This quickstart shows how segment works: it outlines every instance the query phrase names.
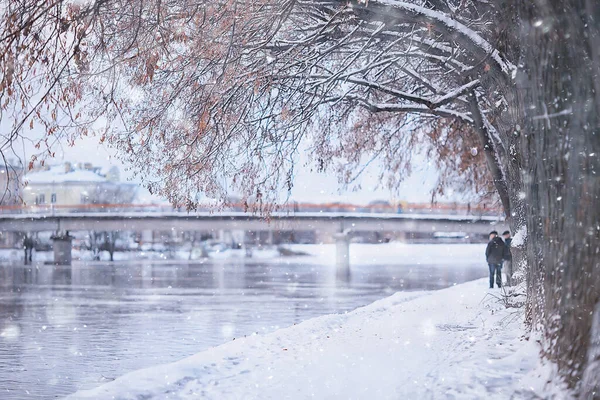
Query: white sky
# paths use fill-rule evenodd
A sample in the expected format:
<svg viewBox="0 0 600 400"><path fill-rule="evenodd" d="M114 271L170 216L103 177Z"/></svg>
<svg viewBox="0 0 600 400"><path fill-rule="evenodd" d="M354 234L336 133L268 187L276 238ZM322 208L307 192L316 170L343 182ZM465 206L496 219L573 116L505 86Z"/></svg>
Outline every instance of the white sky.
<svg viewBox="0 0 600 400"><path fill-rule="evenodd" d="M425 160L419 165L414 166L412 175L403 182L397 195L393 195L388 189L378 188L377 176L380 168L377 163L373 163L371 167L366 169L357 182L362 187L359 191L345 190L338 182L338 177L334 172L324 173L311 172L307 169L298 166L291 197L296 201L317 203L332 202L341 202L359 204L366 204L373 200L400 201L426 203L431 201L431 191L434 186L438 175L434 167L428 165ZM65 161L76 162L91 162L95 165L104 167L115 166L119 167L122 179L132 180L132 173L127 171L125 167L116 157L114 151L107 146L99 144L97 138L89 137L78 140L73 148L65 145L57 149L53 164ZM148 200L152 198L145 189L140 189L138 197ZM462 197L450 194L443 199L438 200L460 201ZM30 158L31 145L26 144L24 153L26 161ZM305 157L300 156L300 162Z"/></svg>

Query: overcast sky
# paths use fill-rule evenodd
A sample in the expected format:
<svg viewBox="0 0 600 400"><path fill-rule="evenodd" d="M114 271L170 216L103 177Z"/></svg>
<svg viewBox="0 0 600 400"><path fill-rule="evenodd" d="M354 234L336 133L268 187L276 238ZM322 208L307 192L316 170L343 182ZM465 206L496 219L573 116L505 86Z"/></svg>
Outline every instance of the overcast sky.
<svg viewBox="0 0 600 400"><path fill-rule="evenodd" d="M423 161L414 167L412 175L406 178L397 194L392 193L386 189L379 187L377 177L380 165L374 162L371 167L366 169L359 179L361 189L357 191L349 190L344 190L335 173L320 173L312 172L305 168L298 168L291 197L298 202L313 202L318 203L335 201L359 204L366 204L373 200L404 201L426 203L431 200L431 192L437 179L437 173L434 167L428 165L427 159ZM134 180L131 172L127 172L125 166L117 158L114 151L104 145L99 144L97 138L89 137L78 140L74 147L62 146L56 151L55 159L51 163L60 163L64 161L77 162L91 162L95 165L104 167L115 166L120 167L122 179ZM462 196L453 195L451 192L444 200L455 200L460 201ZM27 160L29 159L32 146L26 144L24 153ZM145 199L151 199L150 195L144 190L140 190L140 198ZM301 154L300 163L304 160ZM22 149L18 150L23 153Z"/></svg>

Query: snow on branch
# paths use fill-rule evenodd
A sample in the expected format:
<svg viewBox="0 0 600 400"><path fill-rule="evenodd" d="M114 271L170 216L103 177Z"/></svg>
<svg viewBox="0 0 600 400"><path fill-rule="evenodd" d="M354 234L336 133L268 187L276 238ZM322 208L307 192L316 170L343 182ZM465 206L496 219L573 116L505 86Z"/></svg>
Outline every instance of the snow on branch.
<svg viewBox="0 0 600 400"><path fill-rule="evenodd" d="M351 83L363 86L380 91L384 93L400 99L423 105L430 109L436 109L449 103L476 87L480 84L479 80L472 81L442 96L432 99L430 99L412 94L407 92L397 90L382 84L364 79L354 78L346 78L345 81ZM312 75L311 78L318 79L322 79L327 78L324 76Z"/></svg>
<svg viewBox="0 0 600 400"><path fill-rule="evenodd" d="M371 102L364 98L352 95L348 95L341 97L332 97L325 100L325 102L354 101L358 103L363 107L372 112L411 113L433 115L448 118L456 119L469 124L473 123L472 118L467 113L463 113L458 111L446 108L436 108L434 109L426 106L397 104L393 103L377 103Z"/></svg>
<svg viewBox="0 0 600 400"><path fill-rule="evenodd" d="M242 199L252 199L260 206L283 186L289 189L298 145L306 134L314 135L318 167L344 157L356 166L364 154L385 154L389 171L407 169L408 158L420 140L429 140L435 146L444 141L460 152L475 119L464 94L473 90L484 92L491 105L498 97L498 79L484 79L489 58L491 74L509 76L512 67L484 37L493 36L486 28L494 20L482 11L456 10L457 15L447 14L444 8L429 9L406 1L372 0L358 4L344 0L249 0L212 2L201 0L192 8L186 0L94 1L95 8L79 5L68 8L62 21L49 13L34 27L23 26L11 15L45 13L38 0L9 3L10 12L0 11L3 21L9 21L0 33L20 38L0 47L0 81L5 111L24 113L23 105L36 98L34 91L25 89L34 73L42 81L56 82L46 98L59 115L44 115L42 105L28 108L16 126L49 126L42 138L57 137L56 126L63 116L81 129L78 136L93 130L98 117L107 120L98 136L122 150L121 156L143 177L161 177L146 184L152 189L167 196L174 204L194 208L196 191L222 199L234 188ZM419 122L431 139L422 139L411 125L409 135L399 134L407 120ZM51 42L68 43L55 52ZM465 154L464 163L482 162ZM43 143L39 154L53 154ZM23 55L22 44L27 44L29 50Z"/></svg>
<svg viewBox="0 0 600 400"><path fill-rule="evenodd" d="M416 22L418 21L429 22L433 24L433 28L458 40L461 44L475 53L482 61L488 58L492 60L498 70L504 75L505 79L511 79L513 71L516 69L515 65L503 57L498 50L494 48L491 44L475 31L453 18L448 14L417 5L401 1L391 0L371 0L368 6L364 5L358 5L355 7L371 10L375 13L383 14L388 18L410 19Z"/></svg>
<svg viewBox="0 0 600 400"><path fill-rule="evenodd" d="M449 103L480 85L480 80L474 80L444 95L437 98L431 102L431 108L436 108L444 105Z"/></svg>

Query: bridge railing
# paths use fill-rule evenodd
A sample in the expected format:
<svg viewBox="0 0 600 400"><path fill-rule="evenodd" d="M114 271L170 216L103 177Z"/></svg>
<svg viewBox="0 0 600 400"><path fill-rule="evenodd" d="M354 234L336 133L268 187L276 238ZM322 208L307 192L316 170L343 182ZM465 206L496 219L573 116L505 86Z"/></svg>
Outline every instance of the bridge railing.
<svg viewBox="0 0 600 400"><path fill-rule="evenodd" d="M396 206L383 204L369 205L360 205L345 203L327 203L323 204L301 203L290 203L279 207L275 211L295 213L300 212L346 212L371 214L375 213L396 214L432 214L482 216L502 216L502 210L497 207L476 206L454 203L439 203L435 204L421 203L402 203ZM121 211L130 213L134 212L145 213L178 212L186 213L185 208L176 208L170 205L158 204L44 204L40 205L10 205L0 206L0 214L33 214L50 215L66 213L115 212ZM201 205L194 211L214 212L223 211L247 211L243 204L232 203L224 206L215 207L215 204Z"/></svg>

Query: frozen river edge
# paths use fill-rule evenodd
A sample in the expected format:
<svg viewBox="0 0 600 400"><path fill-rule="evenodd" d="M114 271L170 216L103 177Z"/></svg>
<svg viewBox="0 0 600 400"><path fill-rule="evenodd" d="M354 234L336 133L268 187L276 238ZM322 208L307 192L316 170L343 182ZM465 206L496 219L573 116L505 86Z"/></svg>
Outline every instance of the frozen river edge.
<svg viewBox="0 0 600 400"><path fill-rule="evenodd" d="M481 279L438 291L424 292L399 292L387 298L345 314L326 315L265 335L242 337L176 362L132 372L98 388L73 394L67 399L186 399L191 398L226 399L295 399L314 398L342 399L454 398L459 399L482 398L539 398L541 391L551 390L545 385L552 369L539 363L539 346L535 340L526 340L522 310L505 308L499 299L500 290L486 290L487 279Z"/></svg>

